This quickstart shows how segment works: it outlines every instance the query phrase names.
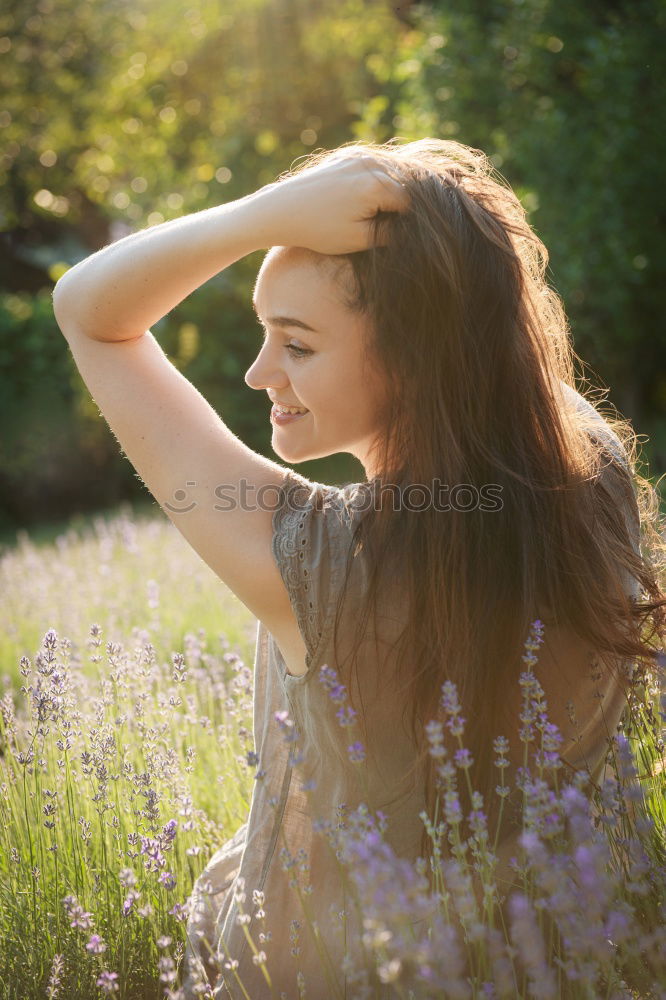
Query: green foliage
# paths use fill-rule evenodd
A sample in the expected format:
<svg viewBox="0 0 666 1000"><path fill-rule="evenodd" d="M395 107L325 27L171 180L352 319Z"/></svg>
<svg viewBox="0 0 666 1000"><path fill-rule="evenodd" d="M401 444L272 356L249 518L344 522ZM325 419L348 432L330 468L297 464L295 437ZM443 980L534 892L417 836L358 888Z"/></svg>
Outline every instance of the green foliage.
<svg viewBox="0 0 666 1000"><path fill-rule="evenodd" d="M0 29L5 35L7 99L1 120L8 145L0 162L0 197L5 229L28 228L46 218L83 228L97 206L101 216L143 226L238 197L267 182L317 144L335 145L346 140L357 109L349 103L371 91L373 81L365 60L370 53L391 52L400 28L381 0L313 3L307 0L225 0L224 4L203 0L184 6L174 0L84 4L41 0L29 18L26 3L17 3L1 17Z"/></svg>
<svg viewBox="0 0 666 1000"><path fill-rule="evenodd" d="M132 488L132 471L120 457L117 445L76 370L66 342L59 333L53 317L50 291L45 289L36 295L16 294L0 295L0 421L3 431L0 441L0 531L38 517L49 520L75 508L81 491L85 492L93 505L103 507L115 502Z"/></svg>

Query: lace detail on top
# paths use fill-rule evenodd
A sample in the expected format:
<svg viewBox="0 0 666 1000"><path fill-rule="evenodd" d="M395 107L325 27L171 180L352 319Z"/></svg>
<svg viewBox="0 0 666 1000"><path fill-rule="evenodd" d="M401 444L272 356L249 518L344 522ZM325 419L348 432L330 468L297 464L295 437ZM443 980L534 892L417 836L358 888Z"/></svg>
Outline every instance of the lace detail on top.
<svg viewBox="0 0 666 1000"><path fill-rule="evenodd" d="M350 523L343 491L318 483L313 483L286 469L283 503L273 514L273 533L272 552L286 587L306 648L306 675L311 672L318 650L324 648L332 631L337 597L341 586L346 550L344 543Z"/></svg>

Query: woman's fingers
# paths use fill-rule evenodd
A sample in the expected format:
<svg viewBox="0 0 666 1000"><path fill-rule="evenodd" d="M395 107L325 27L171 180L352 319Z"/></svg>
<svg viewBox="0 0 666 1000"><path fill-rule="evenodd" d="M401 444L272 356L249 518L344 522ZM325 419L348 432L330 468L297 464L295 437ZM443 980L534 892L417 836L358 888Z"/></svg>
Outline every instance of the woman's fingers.
<svg viewBox="0 0 666 1000"><path fill-rule="evenodd" d="M410 199L405 186L402 182L390 175L383 165L379 164L375 161L371 168L371 176L372 184L368 192L368 198L362 216L366 223L366 237L363 250L373 246L385 246L389 241L389 232L387 228L388 219L384 217L380 222L379 226L373 227L372 222L379 212L390 215L407 211L410 206Z"/></svg>
<svg viewBox="0 0 666 1000"><path fill-rule="evenodd" d="M392 211L399 212L406 211L410 205L410 199L404 184L396 179L389 175L385 169L374 169L374 173L381 185L382 196L378 206L378 210L383 211Z"/></svg>
<svg viewBox="0 0 666 1000"><path fill-rule="evenodd" d="M371 181L366 195L368 207L372 209L366 214L366 218L380 211L385 212L398 212L405 211L409 208L410 200L405 186L398 177L392 175L387 167L382 161L367 155L359 157L348 157L347 162L357 177L359 168L365 173L365 178Z"/></svg>
<svg viewBox="0 0 666 1000"><path fill-rule="evenodd" d="M265 222L273 236L270 245L292 245L303 246L324 254L341 254L367 249L374 244L383 244L383 233L378 233L371 221L380 213L396 213L406 211L411 203L408 194L398 175L393 177L390 168L379 159L365 154L351 154L342 149L318 164L265 189L269 210Z"/></svg>

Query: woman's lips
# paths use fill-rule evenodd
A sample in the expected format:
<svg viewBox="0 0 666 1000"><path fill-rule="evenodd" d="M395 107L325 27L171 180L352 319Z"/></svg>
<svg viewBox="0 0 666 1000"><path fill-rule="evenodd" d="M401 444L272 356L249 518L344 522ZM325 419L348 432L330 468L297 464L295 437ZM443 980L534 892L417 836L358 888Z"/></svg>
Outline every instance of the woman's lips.
<svg viewBox="0 0 666 1000"><path fill-rule="evenodd" d="M272 422L278 425L284 425L298 420L305 416L310 412L306 410L304 413L290 414L282 413L274 404L269 415Z"/></svg>

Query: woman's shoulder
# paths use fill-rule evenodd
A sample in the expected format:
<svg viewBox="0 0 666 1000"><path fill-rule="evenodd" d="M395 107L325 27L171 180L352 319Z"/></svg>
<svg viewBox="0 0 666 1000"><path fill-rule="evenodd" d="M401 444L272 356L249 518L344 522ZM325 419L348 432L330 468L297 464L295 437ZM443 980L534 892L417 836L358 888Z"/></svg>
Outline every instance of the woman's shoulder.
<svg viewBox="0 0 666 1000"><path fill-rule="evenodd" d="M371 483L365 482L354 482L339 486L327 484L312 480L290 469L286 469L285 473L283 502L288 510L314 515L319 512L334 525L338 523L343 528L348 530L353 528L359 516L368 510L372 504L374 493Z"/></svg>
<svg viewBox="0 0 666 1000"><path fill-rule="evenodd" d="M564 403L567 408L575 412L577 419L584 427L588 434L594 437L611 456L624 467L626 471L630 472L628 456L625 448L621 440L608 421L592 402L567 383L560 380Z"/></svg>

